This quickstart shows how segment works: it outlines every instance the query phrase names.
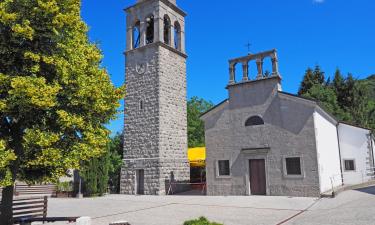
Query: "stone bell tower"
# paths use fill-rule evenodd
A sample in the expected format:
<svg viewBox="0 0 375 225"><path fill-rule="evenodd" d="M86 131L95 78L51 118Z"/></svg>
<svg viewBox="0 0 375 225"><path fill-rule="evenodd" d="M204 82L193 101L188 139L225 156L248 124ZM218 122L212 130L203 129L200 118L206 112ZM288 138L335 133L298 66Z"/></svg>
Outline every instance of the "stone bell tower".
<svg viewBox="0 0 375 225"><path fill-rule="evenodd" d="M185 13L176 4L176 0L138 0L136 4L126 9L127 39L125 55L126 59L126 84L124 141L124 164L121 174L121 194L130 194L163 195L167 193L170 181L177 182L188 182L190 178L189 165L187 158L186 68L185 37Z"/></svg>

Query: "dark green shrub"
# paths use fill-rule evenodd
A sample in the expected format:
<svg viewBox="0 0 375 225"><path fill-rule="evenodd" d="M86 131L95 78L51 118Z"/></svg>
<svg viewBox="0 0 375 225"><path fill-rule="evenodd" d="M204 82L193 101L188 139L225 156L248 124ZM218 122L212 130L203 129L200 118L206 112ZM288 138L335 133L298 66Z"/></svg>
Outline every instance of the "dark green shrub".
<svg viewBox="0 0 375 225"><path fill-rule="evenodd" d="M208 221L205 217L200 217L200 218L195 220L185 221L183 225L224 225L222 224L221 224L213 222Z"/></svg>

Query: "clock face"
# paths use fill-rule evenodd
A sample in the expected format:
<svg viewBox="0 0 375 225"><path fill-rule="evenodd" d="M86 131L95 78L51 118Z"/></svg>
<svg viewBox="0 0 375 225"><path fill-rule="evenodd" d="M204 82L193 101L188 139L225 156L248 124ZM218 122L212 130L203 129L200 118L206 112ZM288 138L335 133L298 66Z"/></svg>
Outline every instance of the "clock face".
<svg viewBox="0 0 375 225"><path fill-rule="evenodd" d="M146 65L142 63L138 63L136 66L136 72L141 75L142 73L143 75L146 71Z"/></svg>

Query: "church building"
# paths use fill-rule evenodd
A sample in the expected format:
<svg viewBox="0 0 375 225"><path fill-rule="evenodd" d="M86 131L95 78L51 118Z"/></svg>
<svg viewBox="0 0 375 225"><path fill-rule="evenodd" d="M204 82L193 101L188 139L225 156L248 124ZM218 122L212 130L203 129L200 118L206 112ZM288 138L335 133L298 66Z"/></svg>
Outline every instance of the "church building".
<svg viewBox="0 0 375 225"><path fill-rule="evenodd" d="M374 179L374 137L370 130L339 122L321 107L318 102L291 94L282 91L281 78L278 69L278 60L276 50L272 50L229 60L230 78L227 87L229 98L201 116L205 123L206 151L207 195L270 195L293 196L309 196L316 197L343 186L364 183ZM263 60L270 60L272 64L272 73L265 75L263 68ZM249 78L249 62L253 62L257 69L256 78ZM242 65L242 78L237 82L235 69L237 64Z"/></svg>

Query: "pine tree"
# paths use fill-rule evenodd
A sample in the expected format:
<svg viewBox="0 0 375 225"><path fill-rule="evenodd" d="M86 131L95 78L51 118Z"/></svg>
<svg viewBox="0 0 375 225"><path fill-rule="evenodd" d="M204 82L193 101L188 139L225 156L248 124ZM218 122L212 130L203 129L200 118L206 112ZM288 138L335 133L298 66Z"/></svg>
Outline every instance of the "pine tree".
<svg viewBox="0 0 375 225"><path fill-rule="evenodd" d="M315 84L319 84L323 85L325 82L325 74L321 69L319 65L316 65L314 70L313 73L313 83Z"/></svg>
<svg viewBox="0 0 375 225"><path fill-rule="evenodd" d="M344 109L345 103L345 81L343 75L342 75L340 70L337 68L335 72L334 78L332 84L333 87L337 96L337 99L338 103L342 109Z"/></svg>
<svg viewBox="0 0 375 225"><path fill-rule="evenodd" d="M112 137L110 142L108 146L109 150L109 158L110 162L109 167L109 186L111 187L111 191L115 193L119 193L120 189L120 177L121 169L123 162L122 160L123 156L123 133L118 133L113 137Z"/></svg>
<svg viewBox="0 0 375 225"><path fill-rule="evenodd" d="M311 68L307 68L307 71L306 69L305 74L299 88L298 95L300 95L300 96L304 94L315 84L314 80L314 76L313 71Z"/></svg>
<svg viewBox="0 0 375 225"><path fill-rule="evenodd" d="M341 98L343 108L349 110L353 109L355 102L354 103L355 93L355 87L356 81L353 76L353 75L349 73L346 79L345 79L343 91L342 96L342 100Z"/></svg>
<svg viewBox="0 0 375 225"><path fill-rule="evenodd" d="M92 159L92 160L84 164L82 167L80 174L83 179L84 184L84 188L83 188L85 196L95 196L99 195L100 196L107 192L109 178L110 158L110 153L108 152L99 158Z"/></svg>

